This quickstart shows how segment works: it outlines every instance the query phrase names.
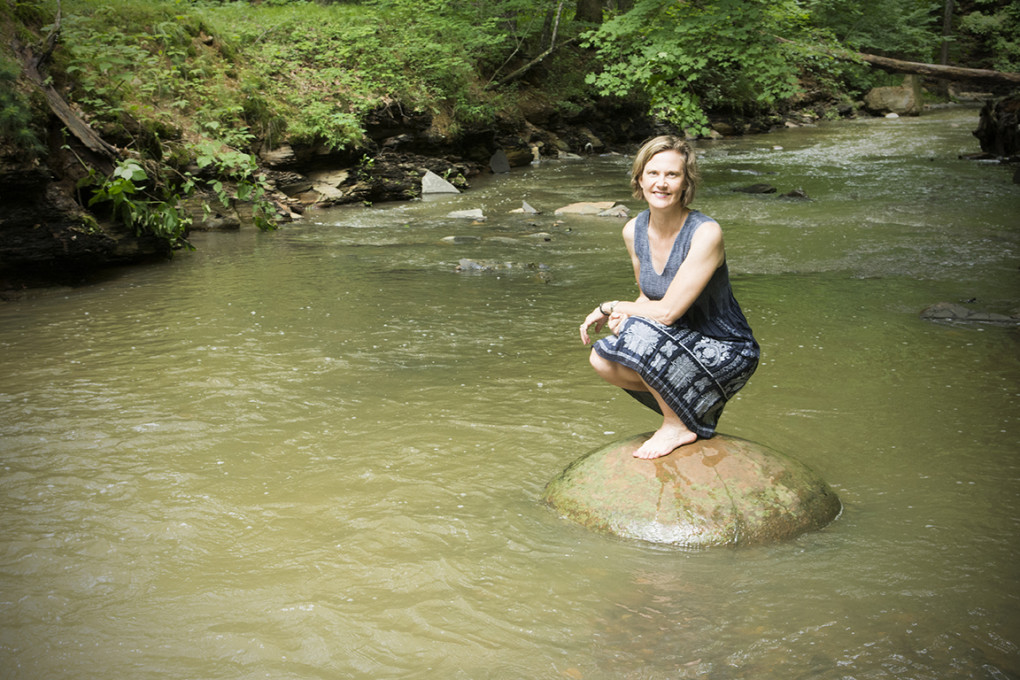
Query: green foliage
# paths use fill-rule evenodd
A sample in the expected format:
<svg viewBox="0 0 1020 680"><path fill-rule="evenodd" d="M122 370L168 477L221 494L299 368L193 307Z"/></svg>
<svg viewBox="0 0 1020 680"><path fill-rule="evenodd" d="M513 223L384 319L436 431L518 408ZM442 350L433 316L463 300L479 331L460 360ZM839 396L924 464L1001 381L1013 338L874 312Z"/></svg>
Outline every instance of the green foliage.
<svg viewBox="0 0 1020 680"><path fill-rule="evenodd" d="M124 112L122 105L125 97L141 98L160 95L166 79L164 75L139 83L137 90L132 86L137 71L143 70L161 74L160 59L137 43L129 42L102 29L93 27L79 17L71 15L63 20L63 33L69 47L60 53L64 73L72 79L75 87L71 95L85 110L100 119L115 120Z"/></svg>
<svg viewBox="0 0 1020 680"><path fill-rule="evenodd" d="M358 180L365 181L370 180L372 175L372 170L375 163L375 159L370 157L367 155L363 155L358 164L357 173Z"/></svg>
<svg viewBox="0 0 1020 680"><path fill-rule="evenodd" d="M212 142L203 142L193 148L195 163L202 173L202 178L188 173L177 176L169 167L154 162L129 159L120 161L109 177L102 177L93 168L79 184L79 188L92 188L88 206L107 205L112 216L139 234L148 233L166 241L173 247L187 246L186 234L193 221L190 214L183 206L184 200L200 190L210 191L223 206L230 207L235 199L252 204L255 224L264 231L276 227L272 204L267 197L268 188L253 156L227 148ZM211 211L209 204L202 204L206 213Z"/></svg>
<svg viewBox="0 0 1020 680"><path fill-rule="evenodd" d="M207 187L212 189L223 206L231 205L233 198L252 204L255 225L264 231L276 228L272 203L267 199L268 185L259 171L258 165L254 156L208 142L204 142L196 147L196 164L200 170L210 170L213 174L212 179L204 182ZM187 194L200 181L186 173L187 180L182 188ZM223 182L229 181L234 187L234 195L229 194Z"/></svg>
<svg viewBox="0 0 1020 680"><path fill-rule="evenodd" d="M246 2L216 2L212 0L65 0L60 70L67 75L72 99L95 121L110 123L110 129L134 130L130 120L152 119L192 130L236 148L246 148L258 140L321 144L334 149L355 149L364 144L364 120L371 111L393 105L431 112L453 130L488 125L505 105L500 92L485 91L485 85L510 63L509 57L525 58L529 49L544 48L543 30L555 3L539 0L502 0L480 3L470 0L370 0L339 3L265 0L255 7Z"/></svg>
<svg viewBox="0 0 1020 680"><path fill-rule="evenodd" d="M32 110L27 100L17 89L16 84L21 69L16 65L0 58L0 137L6 140L17 150L30 157L40 156L45 149L34 126Z"/></svg>
<svg viewBox="0 0 1020 680"><path fill-rule="evenodd" d="M108 133L128 135L117 143L134 148L139 160L121 162L110 177L102 177L92 169L81 185L92 189L89 206L108 207L111 216L139 232L156 235L175 247L187 245L185 237L192 220L182 205L183 200L199 191L211 191L225 204L236 198L252 203L255 223L264 230L275 226L274 212L253 156L245 152L255 138L246 121L249 115L261 130L279 134L279 118L264 99L250 96L231 75L234 66L202 36L207 27L199 15L177 2L64 0L61 43L53 70L69 84L70 96L92 122ZM201 179L178 171L194 159L202 171Z"/></svg>
<svg viewBox="0 0 1020 680"><path fill-rule="evenodd" d="M1020 4L1006 0L977 0L969 10L962 13L958 22L959 36L959 44L953 51L954 56L959 59L964 48L978 59L976 66L1008 72L1020 72Z"/></svg>
<svg viewBox="0 0 1020 680"><path fill-rule="evenodd" d="M832 42L857 51L888 55L915 61L932 61L940 45L942 0L805 0L804 7L809 15L811 25Z"/></svg>
<svg viewBox="0 0 1020 680"><path fill-rule="evenodd" d="M180 206L179 197L164 195L157 199L150 198L144 192L145 185L151 180L140 164L132 159L119 162L110 177L98 179L94 171L81 183L82 187L95 184L95 190L88 204L90 207L99 203L109 203L112 215L140 234L149 233L165 240L174 248L186 243L185 235L192 219Z"/></svg>
<svg viewBox="0 0 1020 680"><path fill-rule="evenodd" d="M678 125L702 133L706 131L708 109L732 109L753 112L768 108L796 91L796 67L787 48L775 40L791 17L795 4L776 0L719 0L695 3L678 0L639 0L631 11L613 18L588 36L588 45L596 49L601 69L588 77L602 94L620 97L637 96L648 101L652 111Z"/></svg>
<svg viewBox="0 0 1020 680"><path fill-rule="evenodd" d="M498 106L493 96L483 94L478 73L499 63L518 29L508 30L505 16L496 13L497 7L470 2L380 0L360 4L264 3L256 13L243 3L204 8L203 19L237 56L244 70L241 80L263 84L265 97L278 105L280 115L289 121L287 133L294 141L323 143L332 148L357 148L363 141L363 121L368 112L392 103L445 114L465 126L491 121ZM518 22L540 29L541 21L520 11ZM506 9L535 3L523 0L494 4Z"/></svg>

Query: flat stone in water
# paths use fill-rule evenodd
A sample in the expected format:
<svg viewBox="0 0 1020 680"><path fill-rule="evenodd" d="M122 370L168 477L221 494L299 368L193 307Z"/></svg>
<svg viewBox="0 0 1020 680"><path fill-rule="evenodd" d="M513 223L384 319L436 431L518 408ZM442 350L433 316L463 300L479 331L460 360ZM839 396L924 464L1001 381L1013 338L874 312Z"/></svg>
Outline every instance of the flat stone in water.
<svg viewBox="0 0 1020 680"><path fill-rule="evenodd" d="M460 191L451 183L429 170L427 170L422 179L422 185L421 190L422 194L460 193Z"/></svg>
<svg viewBox="0 0 1020 680"><path fill-rule="evenodd" d="M633 458L633 452L650 436L650 432L607 445L578 459L548 484L543 499L565 517L591 529L633 539L690 548L730 545L758 545L784 540L829 524L839 513L842 505L833 490L812 469L782 454L747 440L721 434L681 447L669 455L652 461Z"/></svg>

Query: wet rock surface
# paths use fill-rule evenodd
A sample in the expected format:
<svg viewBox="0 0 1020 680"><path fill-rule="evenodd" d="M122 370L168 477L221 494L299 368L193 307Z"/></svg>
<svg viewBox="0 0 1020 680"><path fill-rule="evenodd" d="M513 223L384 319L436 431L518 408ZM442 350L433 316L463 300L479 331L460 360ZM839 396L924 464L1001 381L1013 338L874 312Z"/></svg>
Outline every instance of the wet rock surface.
<svg viewBox="0 0 1020 680"><path fill-rule="evenodd" d="M922 96L920 80L917 76L907 75L901 86L876 87L869 91L864 98L865 108L874 115L883 115L892 114L912 116L919 116L923 109Z"/></svg>
<svg viewBox="0 0 1020 680"><path fill-rule="evenodd" d="M633 458L633 452L649 437L650 433L611 443L578 459L548 484L543 499L562 516L589 529L631 539L686 548L757 545L780 541L826 526L840 513L841 504L835 493L819 475L799 461L750 441L722 434L682 447L665 457L650 461Z"/></svg>

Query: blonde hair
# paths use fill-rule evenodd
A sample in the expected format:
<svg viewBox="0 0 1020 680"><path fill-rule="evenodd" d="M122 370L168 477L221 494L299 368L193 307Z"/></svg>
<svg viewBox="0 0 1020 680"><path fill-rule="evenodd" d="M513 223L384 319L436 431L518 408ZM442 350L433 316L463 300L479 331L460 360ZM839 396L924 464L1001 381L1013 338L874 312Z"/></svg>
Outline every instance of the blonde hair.
<svg viewBox="0 0 1020 680"><path fill-rule="evenodd" d="M661 135L646 142L637 153L632 166L630 183L634 198L643 198L643 191L640 185L640 180L645 167L652 157L659 153L672 150L678 152L683 158L683 184L681 192L681 204L686 207L693 202L700 177L697 166L695 154L691 146L682 138L671 135Z"/></svg>

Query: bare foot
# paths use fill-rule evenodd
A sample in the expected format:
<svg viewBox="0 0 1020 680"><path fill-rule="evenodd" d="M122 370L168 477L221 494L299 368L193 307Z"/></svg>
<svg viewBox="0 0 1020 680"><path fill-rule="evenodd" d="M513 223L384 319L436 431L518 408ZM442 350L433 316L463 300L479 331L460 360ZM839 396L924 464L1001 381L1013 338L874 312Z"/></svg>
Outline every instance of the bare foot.
<svg viewBox="0 0 1020 680"><path fill-rule="evenodd" d="M665 456L681 446L692 443L697 440L697 434L691 431L681 424L665 424L658 430L640 447L633 453L634 457L644 459L653 459Z"/></svg>

